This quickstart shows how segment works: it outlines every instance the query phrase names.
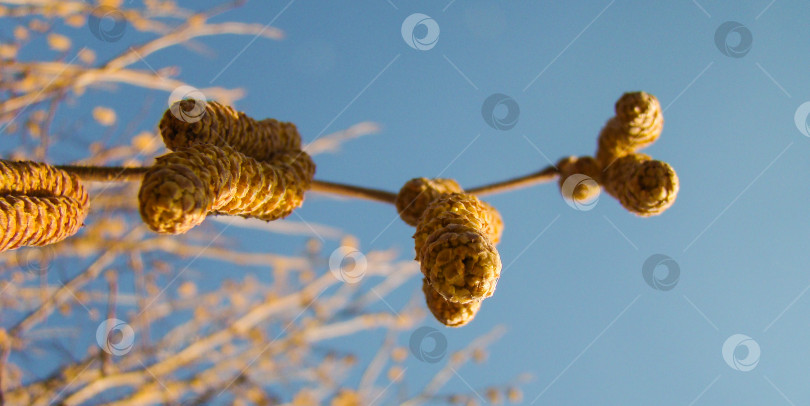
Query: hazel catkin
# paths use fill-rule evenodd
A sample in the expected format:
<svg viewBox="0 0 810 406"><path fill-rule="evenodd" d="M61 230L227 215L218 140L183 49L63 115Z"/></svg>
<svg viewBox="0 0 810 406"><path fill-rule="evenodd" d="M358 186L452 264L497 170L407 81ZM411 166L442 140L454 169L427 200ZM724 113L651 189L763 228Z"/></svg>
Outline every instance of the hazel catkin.
<svg viewBox="0 0 810 406"><path fill-rule="evenodd" d="M639 216L649 216L661 214L673 204L679 190L679 183L677 175L673 168L665 162L654 160L646 155L638 153L631 153L620 158L605 170L604 185L607 192L619 200L623 207Z"/></svg>
<svg viewBox="0 0 810 406"><path fill-rule="evenodd" d="M76 233L82 225L89 209L89 204L87 192L76 176L46 164L27 161L15 162L0 160L0 252L25 246L41 246L58 242Z"/></svg>
<svg viewBox="0 0 810 406"><path fill-rule="evenodd" d="M207 143L221 147L227 145L244 154L258 160L267 160L280 151L301 150L301 138L296 127L293 123L279 121L272 119L256 120L228 106L215 102L205 102L197 100L183 100L175 103L164 114L159 124L159 128L165 144L172 151L187 147L195 143ZM189 121L181 112L204 108L199 117Z"/></svg>
<svg viewBox="0 0 810 406"><path fill-rule="evenodd" d="M632 152L635 152L652 144L661 134L664 122L662 110L659 102L655 96L644 92L627 92L615 104L616 115L607 122L601 131L598 140L598 146L596 158L602 166L607 167L618 158Z"/></svg>
<svg viewBox="0 0 810 406"><path fill-rule="evenodd" d="M300 151L286 151L278 153L269 161L260 161L245 155L226 145L219 146L203 143L196 143L158 158L156 164L145 174L139 193L140 211L142 219L153 231L173 234L184 233L202 222L208 213L235 215L257 218L268 221L285 217L302 204L314 174L315 166L308 154Z"/></svg>
<svg viewBox="0 0 810 406"><path fill-rule="evenodd" d="M419 218L431 202L440 196L447 193L460 193L464 191L455 180L451 179L436 178L432 179L422 178L414 178L405 183L398 193L395 203L396 208L402 220L412 226L416 226Z"/></svg>
<svg viewBox="0 0 810 406"><path fill-rule="evenodd" d="M487 204L482 202L472 195L460 193L451 193L440 196L431 203L420 218L414 235L416 252L416 258L420 263L421 270L433 288L447 300L456 303L467 303L473 301L479 301L492 295L500 275L502 264L494 244L499 240L502 230L502 221L497 211Z"/></svg>
<svg viewBox="0 0 810 406"><path fill-rule="evenodd" d="M423 282L422 289L425 296L427 307L438 321L449 327L459 327L467 324L473 320L481 305L481 301L473 301L466 303L456 303L446 300L442 295L435 291L426 278L423 278Z"/></svg>

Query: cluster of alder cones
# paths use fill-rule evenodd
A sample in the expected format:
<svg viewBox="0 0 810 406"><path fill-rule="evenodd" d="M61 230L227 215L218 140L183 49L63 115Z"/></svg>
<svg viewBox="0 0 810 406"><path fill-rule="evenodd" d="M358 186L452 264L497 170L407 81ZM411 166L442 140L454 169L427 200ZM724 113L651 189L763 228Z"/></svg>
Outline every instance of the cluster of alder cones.
<svg viewBox="0 0 810 406"><path fill-rule="evenodd" d="M186 232L212 214L236 215L270 221L288 216L303 203L305 194L313 182L315 164L301 146L301 138L294 124L270 119L258 121L219 103L185 100L172 105L159 123L160 133L169 153L157 158L156 163L145 171L138 196L141 218L150 229L160 233L177 234ZM452 179L415 178L407 182L397 194L395 204L402 220L415 228L415 252L424 276L422 288L429 308L438 321L448 326L456 327L469 323L480 308L482 300L493 294L503 266L496 248L504 228L498 210L464 190ZM664 125L659 101L645 92L625 93L615 104L616 115L609 120L600 133L595 157L570 157L560 160L555 169L563 196L575 200L587 200L599 194L601 185L628 210L640 216L658 215L672 205L678 193L678 177L669 165L637 152L657 140ZM37 162L0 160L0 251L56 243L74 234L80 229L89 209L88 195L78 176L68 170ZM573 175L589 177L593 182L578 182L575 188L566 188L566 181Z"/></svg>

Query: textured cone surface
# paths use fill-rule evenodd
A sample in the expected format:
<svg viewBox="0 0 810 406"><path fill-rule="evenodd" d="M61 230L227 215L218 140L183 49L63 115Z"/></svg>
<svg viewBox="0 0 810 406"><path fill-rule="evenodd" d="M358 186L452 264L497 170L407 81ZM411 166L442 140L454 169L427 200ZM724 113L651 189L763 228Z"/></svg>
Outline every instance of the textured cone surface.
<svg viewBox="0 0 810 406"><path fill-rule="evenodd" d="M616 103L615 107L616 115L608 121L601 131L598 140L597 159L605 168L621 156L638 151L655 142L662 132L664 120L662 110L659 102L655 96L642 92L630 92L623 95Z"/></svg>
<svg viewBox="0 0 810 406"><path fill-rule="evenodd" d="M473 301L466 303L456 303L446 300L442 295L435 291L426 279L423 279L422 291L425 295L427 307L439 322L449 327L459 327L467 324L473 320L481 305L481 301Z"/></svg>
<svg viewBox="0 0 810 406"><path fill-rule="evenodd" d="M75 176L46 164L33 162L15 162L0 160L0 252L25 246L41 246L58 242L76 233L81 227L89 209L88 195L84 187Z"/></svg>
<svg viewBox="0 0 810 406"><path fill-rule="evenodd" d="M568 199L572 199L579 202L588 201L598 196L601 190L600 186L602 173L601 165L593 157L577 157L571 156L560 160L556 165L560 174L558 181L559 188L564 198ZM567 179L573 175L583 175L593 180L593 182L587 182L581 181L574 186L573 190L565 190L564 186Z"/></svg>
<svg viewBox="0 0 810 406"><path fill-rule="evenodd" d="M301 138L294 123L280 122L274 119L255 120L232 108L215 102L204 102L193 100L183 100L176 103L166 111L158 126L166 146L173 151L199 143L206 143L221 147L229 146L246 155L259 160L267 160L280 151L301 150ZM198 121L184 119L183 111L191 111L196 108L201 108L200 104L204 104L204 111Z"/></svg>
<svg viewBox="0 0 810 406"><path fill-rule="evenodd" d="M501 265L500 257L494 245L500 238L503 226L499 213L489 205L480 201L474 195L459 193L452 193L440 196L431 203L420 218L414 235L416 252L416 259L420 262L421 270L434 289L448 301L462 303L481 300L492 295L500 275Z"/></svg>
<svg viewBox="0 0 810 406"><path fill-rule="evenodd" d="M448 193L440 196L431 203L420 218L414 236L417 256L430 234L450 224L461 224L473 227L480 231L494 244L499 243L503 230L503 221L498 211L487 203L483 202L473 195L461 193Z"/></svg>
<svg viewBox="0 0 810 406"><path fill-rule="evenodd" d="M424 212L430 203L437 198L444 194L451 193L460 193L464 191L455 180L438 178L431 179L423 178L414 178L409 181L402 187L397 196L395 204L401 219L411 226L416 226L419 218Z"/></svg>
<svg viewBox="0 0 810 406"><path fill-rule="evenodd" d="M293 151L277 153L270 161L259 161L243 154L228 146L219 147L203 143L184 148L158 158L156 164L146 173L139 193L140 211L142 219L153 231L173 234L184 233L202 222L209 213L235 215L257 218L268 221L285 217L302 204L314 174L315 165L306 153Z"/></svg>
<svg viewBox="0 0 810 406"><path fill-rule="evenodd" d="M421 270L436 291L449 301L459 303L467 303L473 301L479 301L491 296L495 290L502 266L499 255L495 247L482 232L472 227L459 224L451 224L432 233L422 248L420 258Z"/></svg>
<svg viewBox="0 0 810 406"><path fill-rule="evenodd" d="M675 202L679 188L679 181L676 173L670 165L661 161L653 160L647 155L633 153L620 158L612 165L606 169L604 186L608 193L619 200L623 207L640 216L648 216L660 214L667 209Z"/></svg>

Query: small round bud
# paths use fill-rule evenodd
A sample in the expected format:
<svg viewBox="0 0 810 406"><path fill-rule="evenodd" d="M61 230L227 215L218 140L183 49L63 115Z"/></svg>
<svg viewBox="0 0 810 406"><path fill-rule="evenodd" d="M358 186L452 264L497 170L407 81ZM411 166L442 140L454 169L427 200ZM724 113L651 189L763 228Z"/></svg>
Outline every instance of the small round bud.
<svg viewBox="0 0 810 406"><path fill-rule="evenodd" d="M438 178L431 179L423 178L414 178L405 183L398 193L395 204L401 219L411 226L416 226L419 218L431 202L442 195L448 193L462 193L462 189L455 180Z"/></svg>
<svg viewBox="0 0 810 406"><path fill-rule="evenodd" d="M571 156L560 160L556 165L560 173L558 183L561 193L564 198L573 200L579 202L586 202L595 199L600 193L601 189L599 185L601 177L601 167L595 159L591 157L577 157ZM588 182L579 180L573 184L568 179L573 175L579 175L585 179L582 180L592 179Z"/></svg>

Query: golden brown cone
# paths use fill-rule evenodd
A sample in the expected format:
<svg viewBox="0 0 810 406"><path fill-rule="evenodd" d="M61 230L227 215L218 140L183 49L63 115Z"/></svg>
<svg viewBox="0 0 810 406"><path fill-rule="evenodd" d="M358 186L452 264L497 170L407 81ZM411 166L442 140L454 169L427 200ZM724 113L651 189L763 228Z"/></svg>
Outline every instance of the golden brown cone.
<svg viewBox="0 0 810 406"><path fill-rule="evenodd" d="M228 146L218 147L210 144L198 143L157 158L156 164L145 174L139 194L141 219L155 232L174 234L184 233L202 222L209 213L235 215L257 218L268 221L285 217L302 204L314 174L315 166L308 154L298 151L280 152L267 162L259 161L243 154Z"/></svg>
<svg viewBox="0 0 810 406"><path fill-rule="evenodd" d="M258 160L267 160L280 151L297 151L301 149L301 138L294 123L280 122L274 119L256 120L228 106L213 102L205 102L197 100L184 100L177 102L166 111L159 124L159 128L165 144L171 151L190 146L195 143L206 143L221 147L229 146L242 153ZM187 117L184 113L195 109L204 109L201 116Z"/></svg>
<svg viewBox="0 0 810 406"><path fill-rule="evenodd" d="M677 175L673 168L665 162L654 160L647 155L634 153L623 156L606 169L604 179L604 185L607 192L619 200L623 207L640 216L650 216L660 214L671 206L676 199L679 189L679 183Z"/></svg>
<svg viewBox="0 0 810 406"><path fill-rule="evenodd" d="M434 289L448 301L462 303L481 300L492 295L498 280L502 266L499 255L494 244L499 240L503 226L500 216L496 210L473 195L460 193L449 193L441 196L432 202L420 218L414 235L416 252L423 273Z"/></svg>
<svg viewBox="0 0 810 406"><path fill-rule="evenodd" d="M422 289L426 299L427 307L439 322L449 327L459 327L467 324L473 320L481 305L481 301L473 301L466 303L456 303L446 300L442 295L435 291L425 277L423 281Z"/></svg>
<svg viewBox="0 0 810 406"><path fill-rule="evenodd" d="M438 178L431 179L423 178L414 178L405 183L398 193L395 204L401 219L411 226L416 226L419 218L424 212L429 204L434 200L440 196L447 193L462 193L462 189L455 180Z"/></svg>
<svg viewBox="0 0 810 406"><path fill-rule="evenodd" d="M76 233L80 229L89 210L89 202L86 190L77 177L47 164L27 161L16 162L0 160L0 252L25 246L40 246L56 243Z"/></svg>

